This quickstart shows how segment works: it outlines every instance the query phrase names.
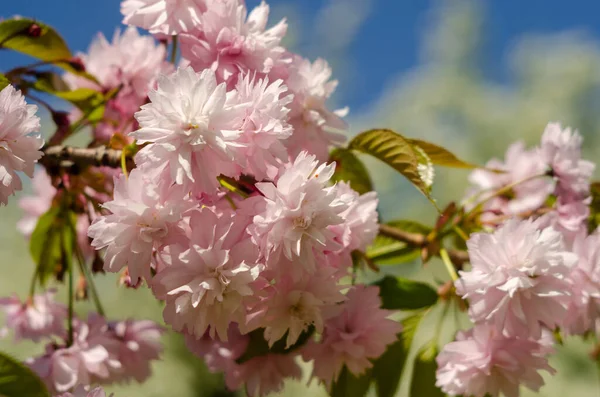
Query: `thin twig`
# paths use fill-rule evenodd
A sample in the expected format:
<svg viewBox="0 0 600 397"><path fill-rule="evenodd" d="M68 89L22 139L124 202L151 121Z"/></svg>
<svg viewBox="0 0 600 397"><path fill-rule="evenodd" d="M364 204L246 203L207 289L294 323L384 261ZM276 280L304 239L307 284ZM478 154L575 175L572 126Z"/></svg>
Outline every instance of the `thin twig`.
<svg viewBox="0 0 600 397"><path fill-rule="evenodd" d="M47 167L57 166L62 167L69 167L75 165L82 167L93 166L105 166L113 168L121 168L121 150L111 149L102 146L95 148L81 148L69 146L57 145L59 146L50 146L42 149L44 156L40 159L40 163ZM132 166L132 158L128 157L127 162Z"/></svg>

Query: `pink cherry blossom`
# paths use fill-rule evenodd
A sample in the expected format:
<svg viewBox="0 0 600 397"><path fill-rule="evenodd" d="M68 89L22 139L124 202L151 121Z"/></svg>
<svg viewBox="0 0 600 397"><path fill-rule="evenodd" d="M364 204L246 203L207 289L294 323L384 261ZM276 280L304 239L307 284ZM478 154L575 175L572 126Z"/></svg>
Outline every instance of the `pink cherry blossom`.
<svg viewBox="0 0 600 397"><path fill-rule="evenodd" d="M227 332L227 341L223 341L217 335L212 339L207 331L199 340L196 336L186 333L184 334L186 345L191 352L203 359L209 370L214 373L219 372L237 372L240 366L235 362L243 355L247 348L250 340L249 336L241 334L237 325L232 322Z"/></svg>
<svg viewBox="0 0 600 397"><path fill-rule="evenodd" d="M42 155L40 149L44 141L39 137L40 119L36 116L37 106L27 104L23 95L11 85L7 85L0 93L0 206L7 204L9 196L22 189L22 181L17 172L24 172L28 177L33 177L35 163Z"/></svg>
<svg viewBox="0 0 600 397"><path fill-rule="evenodd" d="M336 184L338 195L342 201L349 203L348 209L339 215L344 219L344 223L335 227L340 229L340 239L344 248L349 251L359 250L365 252L368 246L372 244L379 231L377 207L379 203L376 192L370 192L360 195L350 187L350 185L343 181Z"/></svg>
<svg viewBox="0 0 600 397"><path fill-rule="evenodd" d="M208 69L197 75L191 68L181 69L169 76L162 76L159 80L158 89L149 93L151 103L143 106L136 116L141 128L131 134L141 144L148 143L136 156L136 163L146 165L168 182L183 185L186 190L190 189L195 193L214 193L219 186L217 178L220 174L233 177L238 176L240 171L236 164L240 162L241 154L237 150L241 145L238 141L242 133L240 127L246 115L247 105L239 104L236 91L227 92L224 84L217 85L214 73Z"/></svg>
<svg viewBox="0 0 600 397"><path fill-rule="evenodd" d="M100 34L92 43L87 54L78 54L88 72L98 79L99 85L88 79L78 75L66 74L64 79L72 89L87 88L105 92L118 88L118 94L107 103L103 121L94 128L94 135L96 139L107 142L116 131L125 134L136 128L134 114L146 100L149 90L154 87L160 73L170 73L173 68L171 64L165 60L166 52L164 46L157 44L152 37L140 35L135 28L129 27L122 34L118 29L114 34L112 42L108 42L104 35Z"/></svg>
<svg viewBox="0 0 600 397"><path fill-rule="evenodd" d="M282 170L276 183L267 182L255 184L264 196L248 199L245 206L251 207L255 214L252 225L248 229L254 240L268 260L268 267L277 268L282 272L291 272L294 277L301 277L304 272L311 273L315 271L318 259L325 250L334 251L342 247L334 241L335 233L327 228L344 222L340 214L348 209L348 204L337 197L336 187L328 185L335 168L335 164L319 164L314 155L303 152L294 161ZM280 260L286 258L293 266L284 266Z"/></svg>
<svg viewBox="0 0 600 397"><path fill-rule="evenodd" d="M461 271L459 280L455 283L458 294L469 301L469 314L474 322L490 322L501 332L513 336L540 338L542 324L552 329L560 324L565 315L571 288L567 278L577 259L576 255L567 251L560 233L551 227L541 229L534 221L511 219L491 234L479 233L472 234L467 244L472 267L471 271Z"/></svg>
<svg viewBox="0 0 600 397"><path fill-rule="evenodd" d="M167 192L152 183L151 179L141 169L135 169L130 173L128 178L123 175L115 180L114 199L102 206L112 213L97 218L89 228L89 236L93 238L92 246L98 249L107 248L104 269L111 272L117 272L127 266L132 280L135 284L139 278L143 277L148 281L151 277L151 261L153 250L166 243L168 239L183 233L179 223L184 212L193 206L177 189Z"/></svg>
<svg viewBox="0 0 600 397"><path fill-rule="evenodd" d="M573 196L577 198L584 198L589 195L590 183L595 166L592 162L581 159L581 152L582 138L577 131L572 131L569 127L563 130L560 124L556 123L550 123L546 128L542 137L540 152L542 158L551 168L557 180L557 189L556 193L559 197L566 196Z"/></svg>
<svg viewBox="0 0 600 397"><path fill-rule="evenodd" d="M211 337L217 335L222 341L227 341L227 329L231 322L245 323L245 298L253 295L252 283L258 278L263 265L258 264L258 251L245 231L248 221L244 218L231 213L218 216L208 208L192 213L190 221L191 234L189 246L171 246L171 264L155 276L152 283L152 289L157 298L167 302L163 314L165 321L178 331L186 331L200 339L208 329Z"/></svg>
<svg viewBox="0 0 600 397"><path fill-rule="evenodd" d="M267 29L269 7L264 1L248 14L247 8L242 0L207 0L207 12L201 16L201 25L199 29L181 35L182 53L196 71L201 71L209 68L215 71L218 81L227 83L228 88L232 88L237 82L239 73L258 73L262 77L269 73L277 62L283 62L282 58L286 50L279 44L287 32L287 24L283 20L271 28Z"/></svg>
<svg viewBox="0 0 600 397"><path fill-rule="evenodd" d="M27 360L27 364L44 380L51 392L63 393L79 385L88 386L95 380L108 378L111 372L108 352L105 347L97 343L100 339L98 334L94 327L82 321L77 321L76 324L73 344L69 347L57 345L53 343L46 346L45 355Z"/></svg>
<svg viewBox="0 0 600 397"><path fill-rule="evenodd" d="M571 295L571 300L563 326L563 329L572 334L582 335L589 331L597 331L600 318L600 232L596 231L594 234L587 236L586 232L580 232L573 241L573 251L578 257L577 263L570 274L569 279L572 283Z"/></svg>
<svg viewBox="0 0 600 397"><path fill-rule="evenodd" d="M65 336L65 324L67 316L67 310L64 305L55 301L54 298L57 290L52 289L41 294L35 295L30 299L24 302L18 299L17 295L7 298L0 298L0 307L6 314L6 328L14 330L16 340L25 339L30 339L36 342L45 337L51 337L52 335Z"/></svg>
<svg viewBox="0 0 600 397"><path fill-rule="evenodd" d="M543 177L547 170L547 166L540 155L539 151L526 149L523 142L519 141L512 144L507 150L504 161L493 159L486 164L487 169L477 169L470 174L469 180L473 186L468 195L466 208L470 209L479 203L483 203L484 212L482 219L487 220L492 220L498 215L517 215L538 209L543 205L554 190L554 185L550 178ZM498 190L512 186L507 195L493 196ZM504 173L493 172L494 169L505 171Z"/></svg>
<svg viewBox="0 0 600 397"><path fill-rule="evenodd" d="M292 354L267 354L267 355L255 357L245 362L238 367L237 371L231 371L226 374L226 384L229 389L236 390L245 385L245 389L248 396L253 397L264 396L281 391L284 385L284 381L290 379L300 379L302 375L302 371L296 360L296 355Z"/></svg>
<svg viewBox="0 0 600 397"><path fill-rule="evenodd" d="M386 346L396 341L401 328L399 323L388 318L393 312L381 309L381 301L378 287L369 287L362 285L357 285L350 290L347 295L348 300L343 304L342 313L326 322L321 342L310 341L303 349L303 358L307 360L314 360L313 375L327 384L328 388L337 378L345 365L357 377L373 365L370 359L375 359L385 352Z"/></svg>
<svg viewBox="0 0 600 397"><path fill-rule="evenodd" d="M154 34L174 35L192 30L194 28L199 26L201 22L201 14L206 11L206 0L124 0L121 5L121 12L124 16L123 23L143 28Z"/></svg>
<svg viewBox="0 0 600 397"><path fill-rule="evenodd" d="M437 358L438 365L436 386L440 387L443 392L452 396L463 395L478 397L490 396L497 397L502 393L507 397L519 397L519 387L522 385L534 391L538 391L545 382L538 371L545 370L552 374L554 370L550 367L545 356L548 352L548 348L534 339L521 339L517 337L505 337L494 325L482 324L468 331L459 333L456 341L447 344Z"/></svg>
<svg viewBox="0 0 600 397"><path fill-rule="evenodd" d="M290 122L294 128L294 133L286 143L292 158L298 155L301 151L305 151L316 156L319 161L327 161L329 154L329 148L333 145L341 145L346 139L343 133L347 130L347 124L341 119L348 113L347 109L332 111L328 109L326 102L334 92L338 84L336 80L330 81L332 73L331 69L326 61L322 59L318 59L313 63L296 55L289 69L289 76L286 80L287 85L294 97L291 107Z"/></svg>
<svg viewBox="0 0 600 397"><path fill-rule="evenodd" d="M93 389L88 392L83 386L80 386L75 389L73 393L63 393L54 397L105 397L107 396L103 389L99 387ZM108 397L112 397L114 395L110 394Z"/></svg>
<svg viewBox="0 0 600 397"><path fill-rule="evenodd" d="M292 128L287 122L289 110L287 107L292 99L292 95L285 95L287 88L280 79L270 84L267 78L261 80L251 79L248 74L238 81L236 87L240 102L251 103L241 128L243 132L239 140L244 145L242 158L244 162L241 172L252 175L258 180L275 179L281 164L288 161L288 153L284 144L286 139L292 135Z"/></svg>
<svg viewBox="0 0 600 397"><path fill-rule="evenodd" d="M145 381L151 374L151 369L150 365L153 360L158 360L162 351L162 347L160 339L164 329L154 322L147 320L136 321L128 318L127 320L108 323L108 335L113 339L113 343L105 345L110 355L114 355L114 359L120 363L122 368L119 379L127 379L132 378L141 383Z"/></svg>
<svg viewBox="0 0 600 397"><path fill-rule="evenodd" d="M24 214L17 224L18 230L28 238L36 227L39 217L49 210L56 194L57 190L52 184L50 177L43 168L37 168L34 172L32 182L33 195L20 198L18 202L19 207L23 210Z"/></svg>
<svg viewBox="0 0 600 397"><path fill-rule="evenodd" d="M258 313L253 314L254 319L260 326L265 328L264 335L270 346L281 339L287 334L286 341L286 349L296 343L302 332L307 331L310 326L314 326L315 331L319 333L323 332L324 324L327 319L337 314L340 302L344 301L345 297L340 291L342 287L337 285L338 278L334 276L335 269L320 269L315 274L296 280L289 276L283 275L276 279L276 283L267 289L268 293L259 307Z"/></svg>

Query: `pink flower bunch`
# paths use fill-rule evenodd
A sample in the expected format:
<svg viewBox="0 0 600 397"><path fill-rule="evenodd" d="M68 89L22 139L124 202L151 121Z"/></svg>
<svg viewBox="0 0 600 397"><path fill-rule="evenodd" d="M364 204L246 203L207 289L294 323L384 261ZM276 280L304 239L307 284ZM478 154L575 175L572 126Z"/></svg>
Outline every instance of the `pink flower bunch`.
<svg viewBox="0 0 600 397"><path fill-rule="evenodd" d="M302 370L296 362L297 355L292 353L284 354L269 354L253 357L243 360L243 356L250 342L250 335L242 335L237 325L232 324L227 333L227 341L223 341L219 337L211 338L208 333L199 339L189 334L185 335L186 344L192 352L203 359L211 372L224 372L226 385L231 390L236 390L245 385L247 394L252 397L265 395L281 390L285 379L300 379Z"/></svg>
<svg viewBox="0 0 600 397"><path fill-rule="evenodd" d="M320 342L310 341L303 349L303 357L307 360L314 360L313 375L330 386L336 381L344 367L357 376L362 374L373 365L370 359L375 359L385 352L386 347L397 340L397 334L403 329L398 322L388 318L393 312L381 309L381 300L378 287L368 287L360 285L352 288L347 294L347 301L342 305L340 313L328 320L325 324L325 328Z"/></svg>
<svg viewBox="0 0 600 397"><path fill-rule="evenodd" d="M147 100L148 92L155 86L158 76L162 73L170 73L174 67L166 61L166 51L164 46L155 44L154 38L140 35L135 28L129 27L122 34L118 29L114 35L111 43L100 33L92 43L87 54L78 54L86 71L95 77L98 84L82 76L71 74L67 74L63 77L71 89L85 88L99 91L106 94L112 90L118 90L116 96L108 101L106 105L103 120L95 126L93 131L95 140L102 143L107 143L114 134L118 132L124 136L138 127L134 115ZM81 115L76 110L70 118L76 119Z"/></svg>
<svg viewBox="0 0 600 397"><path fill-rule="evenodd" d="M290 349L301 339L327 333L328 324L337 318L347 297L343 293L342 277L349 273L351 251L367 247L375 238L377 227L377 196L373 193L360 196L345 184L334 185L329 182L335 166L319 163L315 157L302 152L295 160L280 167L273 182L258 182L254 193L248 198L232 199L224 190L214 194L183 194L183 185L156 182L145 173L144 165L130 173L128 178L116 178L114 200L103 204L108 214L98 217L90 228L93 247L106 248L104 270L116 272L126 267L132 280L144 278L158 299L165 301L164 320L175 330L186 334L192 350L205 357L212 370L225 372L229 388L238 388L244 383L258 394L280 388L285 376L297 376L299 369L294 362L292 353L253 357L241 364L234 361L244 353L248 341L245 335L255 330L271 347L280 341ZM390 312L379 310L380 302L376 289L369 289L369 299L357 298L355 304L370 302L366 308L348 308L347 312L360 311L349 319L357 327L368 316L363 334L356 343L368 345L364 355L355 357L363 366L384 352L385 346L395 340L397 323L386 318ZM264 368L281 369L276 377ZM352 291L347 298L358 294ZM254 361L261 361L260 369Z"/></svg>
<svg viewBox="0 0 600 397"><path fill-rule="evenodd" d="M88 321L74 320L74 338L70 346L66 341L60 344L53 342L47 345L45 354L25 361L45 381L50 391L62 394L79 386L88 386L95 383L109 383L134 379L141 382L150 375L150 361L158 358L162 349L159 340L163 330L155 324L147 321L127 320L123 322L108 323L99 315L90 315ZM94 396L103 394L91 394Z"/></svg>
<svg viewBox="0 0 600 397"><path fill-rule="evenodd" d="M568 249L561 233L552 227L531 219L512 218L492 233L474 233L467 243L472 270L460 272L460 277L455 284L457 294L469 301L469 314L475 325L469 332L459 334L456 341L446 345L438 357L437 386L450 395L497 396L501 393L509 397L518 397L520 384L536 391L545 383L538 371L543 370L554 372L548 364L546 357L551 351L546 335L547 331L563 326L572 297L571 275L579 257Z"/></svg>
<svg viewBox="0 0 600 397"><path fill-rule="evenodd" d="M22 181L17 172L22 172L31 178L34 172L34 165L42 155L41 149L43 142L38 133L40 126L40 119L36 116L37 106L27 104L23 95L11 85L8 85L0 91L0 206L7 204L9 196L22 189Z"/></svg>
<svg viewBox="0 0 600 397"><path fill-rule="evenodd" d="M551 349L536 339L506 336L493 325L484 323L476 326L468 331L459 333L455 341L447 344L437 358L438 369L436 386L440 387L444 393L454 396L461 395L477 397L483 397L487 395L497 397L502 393L505 397L518 397L521 384L534 391L538 391L545 382L538 371L544 370L552 374L555 372L549 365L546 358Z"/></svg>
<svg viewBox="0 0 600 397"><path fill-rule="evenodd" d="M9 329L14 331L15 340L28 339L38 342L42 338L54 336L64 337L66 334L65 323L67 316L67 309L64 304L58 303L54 299L57 290L49 290L41 294L35 295L23 303L16 295L5 298L0 298L0 308L6 313L6 325L3 332L6 333Z"/></svg>
<svg viewBox="0 0 600 397"><path fill-rule="evenodd" d="M569 239L585 227L589 211L590 180L596 165L581 158L581 149L582 139L578 132L567 128L563 130L559 123L549 123L542 136L540 147L528 150L521 141L509 146L504 162L493 159L486 164L487 169L478 169L471 174L470 181L474 186L470 191L466 200L466 209L472 209L479 204L483 212L482 221L496 224L503 219L513 216L527 217L539 211L543 213L548 202L555 198L552 211L547 214L547 222L568 235ZM500 173L494 170L505 171Z"/></svg>
<svg viewBox="0 0 600 397"><path fill-rule="evenodd" d="M277 160L295 158L302 150L316 155L319 161L326 161L328 157L328 147L344 143L347 126L342 119L347 113L347 109L332 111L325 104L337 88L337 81L331 80L332 72L326 61L319 59L313 63L286 50L281 44L288 28L284 19L268 29L269 6L264 2L249 12L243 0L186 0L170 1L142 0L125 0L122 5L125 23L141 27L161 36L178 34L185 65L189 65L198 73L212 71L217 84L224 83L226 91L237 91L237 100L269 113L263 106L269 106L271 115L276 115L271 122L278 120L280 125L272 125L262 116L238 121L237 126L228 125L229 134L224 141L243 141L245 158L262 168L262 161L272 164L272 156ZM231 162L232 156L231 151L222 154L216 159L204 150L202 166L209 166L216 160ZM201 130L208 127L187 120L176 120L180 129L197 130L188 127L198 125ZM163 92L164 101L170 101L175 94L165 82L159 92ZM249 141L248 127L256 133L262 133ZM183 95L187 96L199 86L191 85ZM230 177L223 163L217 170ZM231 136L234 130L240 132L240 122L245 127L238 136ZM280 106L286 106L285 114L289 113L289 119L283 115ZM217 152L225 151L225 142ZM275 85L266 90L269 81ZM244 93L250 92L256 101ZM197 131L191 131L188 135L197 135ZM253 110L246 109L247 117ZM179 116L187 112L179 110ZM252 169L250 173L254 174L258 169ZM242 170L248 171L242 163ZM264 131L268 127L274 131ZM209 139L208 146L213 146Z"/></svg>
<svg viewBox="0 0 600 397"><path fill-rule="evenodd" d="M561 319L565 316L571 289L568 277L577 260L577 256L566 248L561 234L552 227L540 228L537 222L530 219L525 220L511 219L492 233L474 233L467 242L471 265L471 271L460 271L460 278L456 283L457 294L469 300L469 313L473 321L477 323L486 322L494 325L500 333L512 336L540 338L543 326L552 329L561 324Z"/></svg>

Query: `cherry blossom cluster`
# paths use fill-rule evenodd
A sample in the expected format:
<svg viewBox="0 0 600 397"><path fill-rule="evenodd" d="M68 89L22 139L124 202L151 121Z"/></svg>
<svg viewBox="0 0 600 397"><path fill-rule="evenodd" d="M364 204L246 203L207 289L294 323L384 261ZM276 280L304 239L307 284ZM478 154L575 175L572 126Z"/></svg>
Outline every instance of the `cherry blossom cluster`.
<svg viewBox="0 0 600 397"><path fill-rule="evenodd" d="M581 158L581 136L575 131L564 129L558 124L549 124L545 131L539 148L528 150L520 143L513 144L508 150L505 162L493 160L486 165L506 172L502 173L479 169L471 175L477 201L471 207L473 211L481 211L485 230L471 235L467 243L471 264L470 271L462 271L455 284L457 293L468 301L470 318L475 324L473 329L459 334L456 341L446 345L438 358L437 385L450 395L497 396L501 393L508 397L518 397L520 385L537 391L544 383L540 371L555 372L548 364L547 357L552 352L553 338L550 332L560 328L564 333L580 335L595 331L600 314L600 235L593 231L589 235L587 222L590 201L590 180L595 165Z"/></svg>
<svg viewBox="0 0 600 397"><path fill-rule="evenodd" d="M326 61L311 62L286 50L281 44L287 28L285 20L267 29L269 8L264 2L249 13L242 0L210 0L177 2L124 1L122 7L126 23L147 29L162 40L176 33L184 60L179 68L171 73L158 62L121 61L120 43L129 39L140 42L127 44L127 50L154 51L131 27L111 45L102 39L83 61L102 69L104 88L131 87L138 100L147 95L148 100L135 115L135 126L129 134L141 148L135 157L136 169L115 178L113 199L102 204L105 212L88 227L92 247L105 250L103 270L125 274L132 286L144 281L164 304L163 318L172 329L185 335L191 350L204 358L212 370L225 372L228 388L237 389L244 385L253 396L281 389L284 379L301 376L296 357L315 362L314 376L331 386L345 366L356 375L362 374L396 337L401 328L381 306L377 287L350 286L353 251L365 251L378 233L377 194L358 195L346 182L332 183L335 164L327 164L330 146L344 142L344 111L330 111L325 103L337 87ZM257 335L269 346L283 345L280 352L246 358L248 342ZM93 52L116 53L114 61ZM128 100L122 88L114 101Z"/></svg>
<svg viewBox="0 0 600 397"><path fill-rule="evenodd" d="M86 387L92 384L135 381L142 382L151 375L150 361L159 359L162 349L160 338L164 330L152 321L142 320L128 320L108 322L101 316L92 313L86 321L77 318L73 319L73 340L69 340L67 326L67 307L54 299L56 290L49 290L23 302L16 296L0 299L0 308L6 313L6 325L3 334L13 331L16 340L28 339L37 342L44 340L48 341L43 355L25 361L44 381L51 392L58 393L68 392L78 386ZM90 392L89 396L104 397L103 391L99 389ZM75 391L75 396L87 396L82 391ZM68 394L60 396L72 396Z"/></svg>

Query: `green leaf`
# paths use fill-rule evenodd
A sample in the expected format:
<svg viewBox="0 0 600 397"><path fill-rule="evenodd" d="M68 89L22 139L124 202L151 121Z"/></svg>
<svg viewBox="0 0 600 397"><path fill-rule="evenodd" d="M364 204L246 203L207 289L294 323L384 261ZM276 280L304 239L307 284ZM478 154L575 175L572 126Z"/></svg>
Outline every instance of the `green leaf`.
<svg viewBox="0 0 600 397"><path fill-rule="evenodd" d="M59 34L51 27L45 24L31 19L24 18L22 19L8 19L0 22L0 48L5 48L14 50L48 62L55 62L62 61L66 66L72 55L65 42ZM39 27L39 31L34 28Z"/></svg>
<svg viewBox="0 0 600 397"><path fill-rule="evenodd" d="M341 148L336 148L330 155L330 161L336 161L336 167L335 172L332 178L333 182L343 181L348 182L352 188L360 194L363 194L373 190L372 181L366 168L359 158L349 150Z"/></svg>
<svg viewBox="0 0 600 397"><path fill-rule="evenodd" d="M6 86L10 85L10 81L7 79L5 75L0 73L0 90L4 89Z"/></svg>
<svg viewBox="0 0 600 397"><path fill-rule="evenodd" d="M407 139L408 142L413 145L418 147L423 150L433 164L449 167L460 168L465 168L469 169L478 168L479 166L464 161L456 157L453 153L442 147L429 142L416 139Z"/></svg>
<svg viewBox="0 0 600 397"><path fill-rule="evenodd" d="M399 340L387 348L386 352L375 361L373 369L373 373L378 397L394 397L398 388L409 350L405 348L405 343L402 338L402 334L398 335Z"/></svg>
<svg viewBox="0 0 600 397"><path fill-rule="evenodd" d="M33 84L33 88L39 91L45 92L67 101L73 104L83 111L89 111L100 106L104 103L104 97L102 93L89 88L80 88L72 91L66 90L58 90L53 86L56 84L49 79L39 79Z"/></svg>
<svg viewBox="0 0 600 397"><path fill-rule="evenodd" d="M376 238L374 245L368 248L366 254L368 258L378 265L383 266L397 265L412 262L416 260L420 257L420 249L410 246L405 243L397 241L385 236L381 236ZM385 244L383 240L389 241L389 244Z"/></svg>
<svg viewBox="0 0 600 397"><path fill-rule="evenodd" d="M423 347L419 352L415 360L410 390L410 397L420 397L424 396L431 397L444 397L445 395L440 389L435 386L437 365L435 359L438 352L437 347L437 343L431 342Z"/></svg>
<svg viewBox="0 0 600 397"><path fill-rule="evenodd" d="M272 347L269 348L268 342L264 338L264 328L256 329L248 334L250 341L246 350L242 356L236 360L237 364L241 364L255 357L263 356L269 354L287 354L299 348L305 344L314 333L314 328L312 325L310 328L302 333L294 344L288 348L286 348L286 341L288 334L286 333L281 339L274 343Z"/></svg>
<svg viewBox="0 0 600 397"><path fill-rule="evenodd" d="M438 294L432 287L424 283L406 279L387 276L374 284L380 287L380 295L382 299L382 307L386 309L397 310L412 310L426 308L435 304L438 299Z"/></svg>
<svg viewBox="0 0 600 397"><path fill-rule="evenodd" d="M372 378L372 369L367 370L366 373L358 377L353 374L344 366L336 382L332 386L330 394L331 397L362 397L366 395L370 386Z"/></svg>
<svg viewBox="0 0 600 397"><path fill-rule="evenodd" d="M0 395L6 397L50 397L50 393L40 378L30 369L17 360L5 353L0 353Z"/></svg>
<svg viewBox="0 0 600 397"><path fill-rule="evenodd" d="M30 239L30 252L33 260L36 265L36 271L37 277L41 285L45 285L50 277L55 274L62 268L68 264L71 258L65 258L62 254L68 254L72 255L72 248L75 238L72 231L66 223L67 217L71 217L70 222L76 223L76 215L72 212L65 212L59 207L53 207L40 217ZM61 245L61 241L65 241L72 247L65 251Z"/></svg>
<svg viewBox="0 0 600 397"><path fill-rule="evenodd" d="M399 172L404 176L430 199L429 187L425 184L420 175L418 170L419 158L413 147L409 141L401 135L393 131L385 129L376 129L364 132L356 136L349 144L349 149L359 151L373 156L384 162Z"/></svg>
<svg viewBox="0 0 600 397"><path fill-rule="evenodd" d="M402 320L403 327L403 331L398 335L398 339L395 343L388 347L385 353L374 362L373 373L378 397L394 397L398 387L403 373L411 346L418 327L426 311L421 311Z"/></svg>

